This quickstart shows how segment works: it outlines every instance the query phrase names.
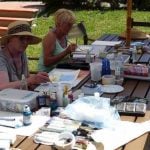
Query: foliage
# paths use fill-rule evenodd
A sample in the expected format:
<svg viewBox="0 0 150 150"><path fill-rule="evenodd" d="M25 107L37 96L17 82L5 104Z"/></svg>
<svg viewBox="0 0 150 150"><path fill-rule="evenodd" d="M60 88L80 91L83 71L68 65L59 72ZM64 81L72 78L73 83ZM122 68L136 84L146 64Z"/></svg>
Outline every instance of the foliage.
<svg viewBox="0 0 150 150"><path fill-rule="evenodd" d="M61 7L72 9L82 9L82 10L86 9L90 10L88 9L97 9L101 10L103 9L102 2L106 2L110 3L111 9L116 9L114 10L119 9L120 5L120 3L122 3L126 4L127 2L127 0L42 0L42 1L47 4L46 5L45 10L39 14L40 16L44 14L50 15L50 13L56 10ZM150 10L150 0L133 0L133 9L144 10Z"/></svg>
<svg viewBox="0 0 150 150"><path fill-rule="evenodd" d="M101 9L101 0L60 0L62 1L58 0L42 0L46 5L45 10L44 10L38 15L40 16L44 14L48 15L47 16L52 12L58 9L59 8L63 7L65 8L72 9L76 8L74 9ZM113 8L114 9L119 7L118 4L118 0L105 0L109 2L110 2L111 6L111 8Z"/></svg>
<svg viewBox="0 0 150 150"><path fill-rule="evenodd" d="M150 10L150 0L133 0L134 4L133 6L135 9L142 10Z"/></svg>

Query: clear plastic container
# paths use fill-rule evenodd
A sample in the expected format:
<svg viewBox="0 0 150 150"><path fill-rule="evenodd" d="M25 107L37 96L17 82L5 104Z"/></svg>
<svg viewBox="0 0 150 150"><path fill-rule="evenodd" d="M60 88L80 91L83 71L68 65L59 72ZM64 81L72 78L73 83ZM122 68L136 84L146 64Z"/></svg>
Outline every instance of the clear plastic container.
<svg viewBox="0 0 150 150"><path fill-rule="evenodd" d="M122 84L124 80L124 71L123 64L124 66L123 61L122 53L119 53L115 60L115 80L116 84L122 85Z"/></svg>
<svg viewBox="0 0 150 150"><path fill-rule="evenodd" d="M21 83L20 89L24 90L28 90L27 80L26 79L24 74L22 74Z"/></svg>
<svg viewBox="0 0 150 150"><path fill-rule="evenodd" d="M21 112L23 111L24 105L28 105L29 106L31 110L37 108L37 102L36 97L37 99L38 94L37 92L22 90L17 89L13 89L9 88L10 89L5 89L1 91L0 92L0 110L6 111Z"/></svg>

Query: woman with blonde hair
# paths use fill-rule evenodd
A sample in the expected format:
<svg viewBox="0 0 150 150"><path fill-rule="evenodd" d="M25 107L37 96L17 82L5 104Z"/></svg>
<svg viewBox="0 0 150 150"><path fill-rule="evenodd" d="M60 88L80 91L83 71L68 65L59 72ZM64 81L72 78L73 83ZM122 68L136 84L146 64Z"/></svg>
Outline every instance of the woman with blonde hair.
<svg viewBox="0 0 150 150"><path fill-rule="evenodd" d="M51 30L50 30L44 38L42 44L43 48L42 53L40 58L38 67L40 71L44 71L48 72L55 67L57 63L64 60L68 55L69 54L76 50L76 44L73 44L67 45L67 36L72 27L75 22L75 17L74 13L70 10L66 9L59 9L59 10L55 12L54 16L55 26L56 27Z"/></svg>

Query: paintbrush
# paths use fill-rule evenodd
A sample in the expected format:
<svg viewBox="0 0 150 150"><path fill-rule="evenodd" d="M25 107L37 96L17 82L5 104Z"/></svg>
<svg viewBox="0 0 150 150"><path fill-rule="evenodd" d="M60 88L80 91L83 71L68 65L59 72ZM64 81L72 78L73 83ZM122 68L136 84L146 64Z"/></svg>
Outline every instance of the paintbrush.
<svg viewBox="0 0 150 150"><path fill-rule="evenodd" d="M77 45L77 48L81 50L81 51L85 51L86 50L82 49ZM67 40L68 43L73 44L71 41Z"/></svg>

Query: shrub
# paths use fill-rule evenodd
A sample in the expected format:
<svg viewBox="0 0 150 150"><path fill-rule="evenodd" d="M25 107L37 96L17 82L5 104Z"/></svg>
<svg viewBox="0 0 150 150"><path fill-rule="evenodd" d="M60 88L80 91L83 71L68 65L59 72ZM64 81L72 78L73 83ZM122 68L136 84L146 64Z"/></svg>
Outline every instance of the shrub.
<svg viewBox="0 0 150 150"><path fill-rule="evenodd" d="M119 7L119 3L124 3L124 4L128 1L126 0L42 0L46 5L45 10L40 13L39 15L42 15L46 13L48 17L51 12L55 11L61 7L67 8L70 9L75 9L73 8L80 9L102 9L101 4L101 2L109 2L111 6L111 9L118 9ZM150 0L133 0L133 9L144 10L150 10Z"/></svg>

